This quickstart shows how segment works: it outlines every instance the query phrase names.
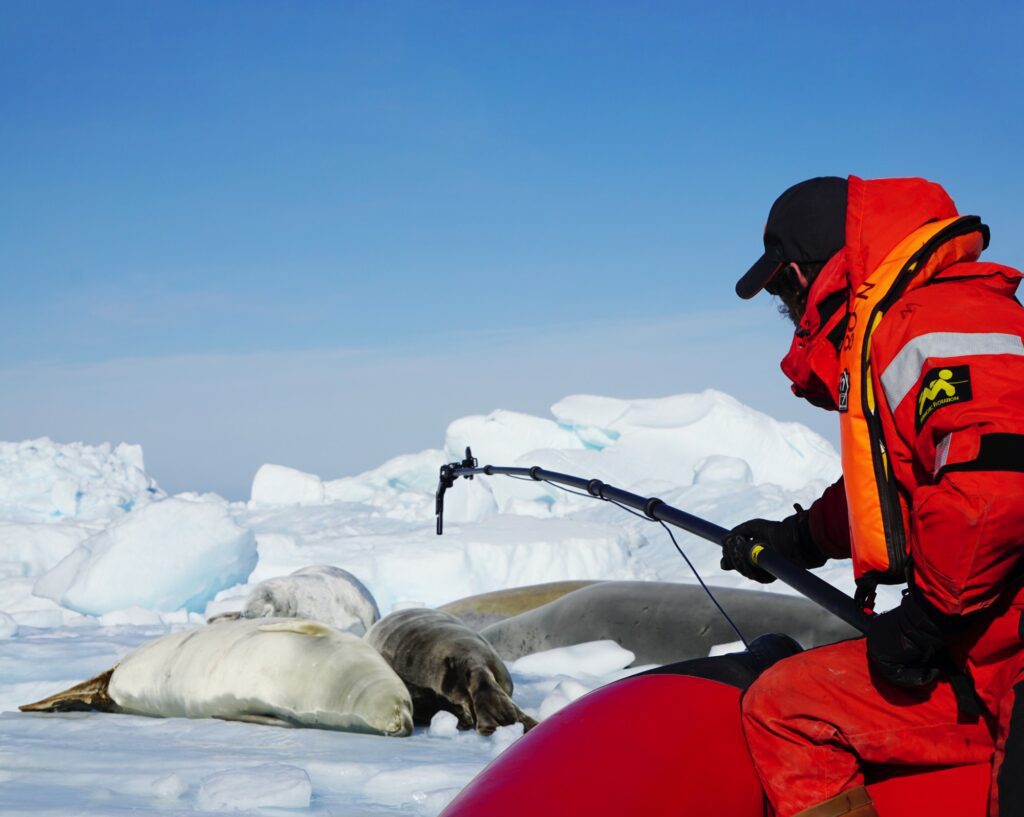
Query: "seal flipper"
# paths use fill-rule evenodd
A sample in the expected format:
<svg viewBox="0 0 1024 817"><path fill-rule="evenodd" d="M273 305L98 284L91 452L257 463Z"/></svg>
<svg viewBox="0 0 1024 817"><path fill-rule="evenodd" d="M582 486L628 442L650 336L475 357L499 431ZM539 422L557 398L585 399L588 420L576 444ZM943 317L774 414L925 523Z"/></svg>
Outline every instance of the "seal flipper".
<svg viewBox="0 0 1024 817"><path fill-rule="evenodd" d="M90 711L119 712L120 708L110 697L108 691L110 679L117 665L95 677L34 703L18 706L22 712L47 712Z"/></svg>
<svg viewBox="0 0 1024 817"><path fill-rule="evenodd" d="M537 721L522 711L515 703L509 694L496 679L489 668L483 667L472 672L469 687L469 696L477 732L482 735L491 735L498 726L504 726L522 722L525 732L537 725Z"/></svg>

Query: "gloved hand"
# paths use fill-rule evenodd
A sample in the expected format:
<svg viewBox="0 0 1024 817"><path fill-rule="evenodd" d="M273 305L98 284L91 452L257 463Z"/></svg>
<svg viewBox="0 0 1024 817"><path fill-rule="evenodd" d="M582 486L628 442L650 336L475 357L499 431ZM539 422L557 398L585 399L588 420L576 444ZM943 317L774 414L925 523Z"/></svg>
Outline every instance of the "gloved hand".
<svg viewBox="0 0 1024 817"><path fill-rule="evenodd" d="M795 504L796 513L780 521L755 519L742 523L731 530L724 540L721 567L726 570L735 570L745 577L761 583L775 582L775 577L748 561L748 555L752 545L758 543L763 544L801 567L819 567L827 561L814 542L810 532L808 512Z"/></svg>
<svg viewBox="0 0 1024 817"><path fill-rule="evenodd" d="M933 609L929 603L912 591L906 591L900 606L879 615L873 620L867 638L867 650L871 667L884 678L895 685L908 688L925 686L936 680L940 673L936 665L950 635L958 631L957 617L944 615Z"/></svg>

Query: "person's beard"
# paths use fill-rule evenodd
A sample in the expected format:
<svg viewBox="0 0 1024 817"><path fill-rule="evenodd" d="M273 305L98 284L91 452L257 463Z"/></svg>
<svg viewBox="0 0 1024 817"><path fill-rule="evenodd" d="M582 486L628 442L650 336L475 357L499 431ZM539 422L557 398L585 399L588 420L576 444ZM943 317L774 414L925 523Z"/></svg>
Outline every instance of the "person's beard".
<svg viewBox="0 0 1024 817"><path fill-rule="evenodd" d="M795 326L799 326L801 320L806 310L809 291L810 287L802 287L794 275L787 275L777 286L774 296L777 300L778 312L789 319Z"/></svg>
<svg viewBox="0 0 1024 817"><path fill-rule="evenodd" d="M786 295L780 294L776 296L778 300L777 306L779 313L790 320L795 326L799 325L806 310L807 302L807 294L808 290L803 289Z"/></svg>

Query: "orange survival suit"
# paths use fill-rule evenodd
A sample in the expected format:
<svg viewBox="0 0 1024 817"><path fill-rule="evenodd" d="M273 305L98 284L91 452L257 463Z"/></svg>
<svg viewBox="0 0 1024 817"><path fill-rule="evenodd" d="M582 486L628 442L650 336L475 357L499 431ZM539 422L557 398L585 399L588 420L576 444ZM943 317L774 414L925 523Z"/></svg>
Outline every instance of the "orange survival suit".
<svg viewBox="0 0 1024 817"><path fill-rule="evenodd" d="M1024 657L1021 616L1024 604L1024 311L1014 297L1022 273L1005 266L977 261L989 234L977 217L961 217L941 186L919 179L865 180L849 177L845 248L828 262L811 286L808 306L783 366L797 394L840 413L844 477L810 508L810 530L817 546L832 558L851 558L865 598L876 583L908 583L936 610L962 623L947 645L956 665L967 670L985 710L980 718L965 717L947 679L917 690L895 687L870 670L863 638L819 648L783 661L766 672L743 697L744 728L755 764L777 816L787 817L864 783L863 764L954 765L994 760L990 815L1024 813L1024 785L1005 770L1024 764Z"/></svg>

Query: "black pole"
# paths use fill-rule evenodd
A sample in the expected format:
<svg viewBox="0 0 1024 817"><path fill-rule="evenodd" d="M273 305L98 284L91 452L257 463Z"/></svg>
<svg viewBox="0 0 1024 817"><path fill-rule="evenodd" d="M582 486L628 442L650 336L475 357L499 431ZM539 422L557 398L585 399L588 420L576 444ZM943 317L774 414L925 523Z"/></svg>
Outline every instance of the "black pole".
<svg viewBox="0 0 1024 817"><path fill-rule="evenodd" d="M471 478L475 475L505 475L564 485L583 491L594 497L629 507L642 513L650 519L675 526L721 546L728 530L670 505L657 498L642 497L594 479L590 480L537 467L478 466L467 448L467 458L462 462L442 466L437 496L437 533L442 533L443 502L444 492L460 477ZM869 626L869 618L853 599L807 570L794 564L763 544L754 542L748 557L752 562L859 631L866 634Z"/></svg>

